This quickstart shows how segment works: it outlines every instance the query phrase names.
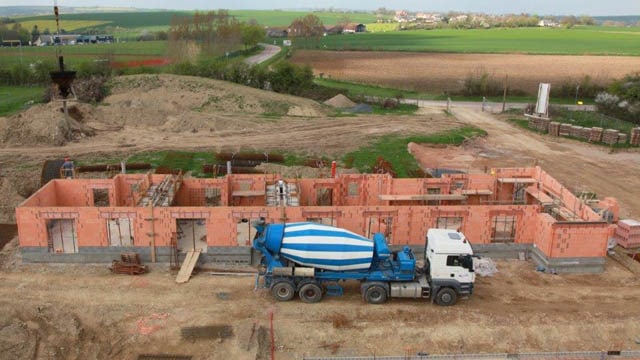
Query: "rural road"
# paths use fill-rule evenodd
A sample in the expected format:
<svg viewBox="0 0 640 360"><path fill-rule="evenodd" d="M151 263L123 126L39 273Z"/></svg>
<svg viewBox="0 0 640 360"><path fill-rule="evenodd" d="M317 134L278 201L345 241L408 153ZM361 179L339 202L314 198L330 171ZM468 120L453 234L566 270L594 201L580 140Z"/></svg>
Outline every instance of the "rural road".
<svg viewBox="0 0 640 360"><path fill-rule="evenodd" d="M282 49L278 46L262 43L258 44L264 48L264 49L261 53L257 54L246 59L245 62L250 65L255 65L263 62L274 56Z"/></svg>
<svg viewBox="0 0 640 360"><path fill-rule="evenodd" d="M441 107L447 107L447 100L429 100L407 99L402 99L401 102L408 104L415 104L421 107L430 107L434 106ZM451 108L468 108L482 110L483 106L481 101L476 102L462 101L451 101ZM551 104L551 106L556 106L565 108L574 111L596 111L596 105L582 105L560 104ZM493 102L485 102L484 111L491 113L498 113L502 112L503 103ZM511 103L507 102L504 109L525 109L529 103Z"/></svg>

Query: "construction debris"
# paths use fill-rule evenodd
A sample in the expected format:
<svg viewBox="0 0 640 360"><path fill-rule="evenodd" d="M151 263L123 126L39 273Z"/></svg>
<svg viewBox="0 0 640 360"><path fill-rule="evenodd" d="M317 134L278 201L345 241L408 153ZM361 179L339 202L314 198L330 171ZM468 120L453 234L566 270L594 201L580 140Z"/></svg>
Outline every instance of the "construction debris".
<svg viewBox="0 0 640 360"><path fill-rule="evenodd" d="M492 276L498 272L497 266L494 261L490 258L486 257L481 257L483 258L474 259L473 263L474 267L474 270L478 275L486 277L487 276Z"/></svg>
<svg viewBox="0 0 640 360"><path fill-rule="evenodd" d="M113 260L110 270L114 273L123 274L133 275L137 275L144 274L148 272L148 267L142 264L138 253L132 252L128 253L121 253L121 260Z"/></svg>
<svg viewBox="0 0 640 360"><path fill-rule="evenodd" d="M224 339L229 338L233 336L233 328L229 325L213 325L209 326L205 326L185 327L181 329L181 335L183 339L187 339L193 341L200 339Z"/></svg>

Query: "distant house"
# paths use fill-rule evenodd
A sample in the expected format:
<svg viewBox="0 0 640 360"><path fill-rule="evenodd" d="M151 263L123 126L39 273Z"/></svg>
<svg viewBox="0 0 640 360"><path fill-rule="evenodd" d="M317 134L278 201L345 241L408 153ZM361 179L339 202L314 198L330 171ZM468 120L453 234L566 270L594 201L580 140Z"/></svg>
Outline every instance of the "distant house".
<svg viewBox="0 0 640 360"><path fill-rule="evenodd" d="M552 20L543 19L539 21L538 26L541 27L557 27L558 25L558 23Z"/></svg>
<svg viewBox="0 0 640 360"><path fill-rule="evenodd" d="M289 31L290 30L286 27L271 27L267 29L266 34L267 37L276 38L288 37Z"/></svg>
<svg viewBox="0 0 640 360"><path fill-rule="evenodd" d="M62 34L58 35L40 35L31 45L38 46L56 45L60 44L65 45L86 44L107 43L113 43L115 39L113 35L89 35L67 34Z"/></svg>
<svg viewBox="0 0 640 360"><path fill-rule="evenodd" d="M365 25L361 23L357 24L353 23L352 24L348 24L343 27L342 32L345 33L359 33L366 32L366 25Z"/></svg>

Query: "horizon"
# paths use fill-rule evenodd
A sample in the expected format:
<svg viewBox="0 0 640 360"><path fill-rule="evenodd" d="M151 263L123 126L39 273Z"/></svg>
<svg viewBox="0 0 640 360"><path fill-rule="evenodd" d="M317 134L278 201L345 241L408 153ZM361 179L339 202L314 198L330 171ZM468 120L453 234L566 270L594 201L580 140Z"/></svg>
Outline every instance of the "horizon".
<svg viewBox="0 0 640 360"><path fill-rule="evenodd" d="M234 10L261 10L308 11L331 10L341 12L355 11L364 12L372 12L383 7L389 10L403 10L413 12L432 12L445 13L449 12L480 13L493 15L526 13L531 15L550 16L584 15L591 16L640 16L640 1L634 0L611 0L605 3L594 0L567 0L560 2L553 0L526 1L515 5L509 0L489 0L482 5L473 0L434 0L430 1L427 9L422 1L406 0L393 1L392 6L386 6L383 1L353 0L350 7L344 7L344 3L332 0L302 0L298 2L296 7L291 7L291 3L281 0L273 0L268 3L252 0L240 0L232 2L222 1L184 0L179 3L163 1L141 0L134 1L116 0L107 1L87 0L71 0L69 1L57 1L57 5L61 7L82 8L147 10L170 11L190 10L194 11L198 10L202 11L223 9ZM7 4L0 5L0 7L52 7L54 2L50 0L34 0L29 4L9 0Z"/></svg>

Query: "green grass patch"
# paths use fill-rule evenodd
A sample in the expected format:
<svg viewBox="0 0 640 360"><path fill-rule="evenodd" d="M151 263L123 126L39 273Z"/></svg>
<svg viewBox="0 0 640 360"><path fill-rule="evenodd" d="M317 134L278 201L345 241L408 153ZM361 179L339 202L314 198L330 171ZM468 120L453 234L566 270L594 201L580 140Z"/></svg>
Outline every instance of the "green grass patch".
<svg viewBox="0 0 640 360"><path fill-rule="evenodd" d="M420 168L418 163L412 155L408 153L407 148L408 143L412 142L419 143L460 145L466 139L482 136L486 136L486 131L476 127L470 126L466 126L444 132L428 135L402 137L395 135L389 135L378 138L375 142L345 155L342 160L344 164L357 168L360 172L367 173L371 171L378 157L382 157L387 161L393 164L393 168L399 178L407 178L412 171Z"/></svg>
<svg viewBox="0 0 640 360"><path fill-rule="evenodd" d="M426 94L417 92L391 88L377 86L324 78L317 78L313 81L317 85L340 90L347 96L354 98L360 96L369 96L383 98L396 98L400 96L404 98L429 99L436 99L433 95Z"/></svg>
<svg viewBox="0 0 640 360"><path fill-rule="evenodd" d="M589 55L640 55L640 49L637 45L639 40L637 32L626 31L618 32L587 29L530 28L497 28L493 29L472 29L466 30L444 29L404 31L395 31L328 36L321 39L318 44L319 49L340 50L388 51L411 51L461 53L516 53L539 54Z"/></svg>
<svg viewBox="0 0 640 360"><path fill-rule="evenodd" d="M383 106L375 103L372 107L374 114L385 115L413 115L420 108L414 104L400 104L394 108L386 108Z"/></svg>
<svg viewBox="0 0 640 360"><path fill-rule="evenodd" d="M45 88L43 87L36 87L0 86L0 116L7 116L25 109L32 104L42 102Z"/></svg>

